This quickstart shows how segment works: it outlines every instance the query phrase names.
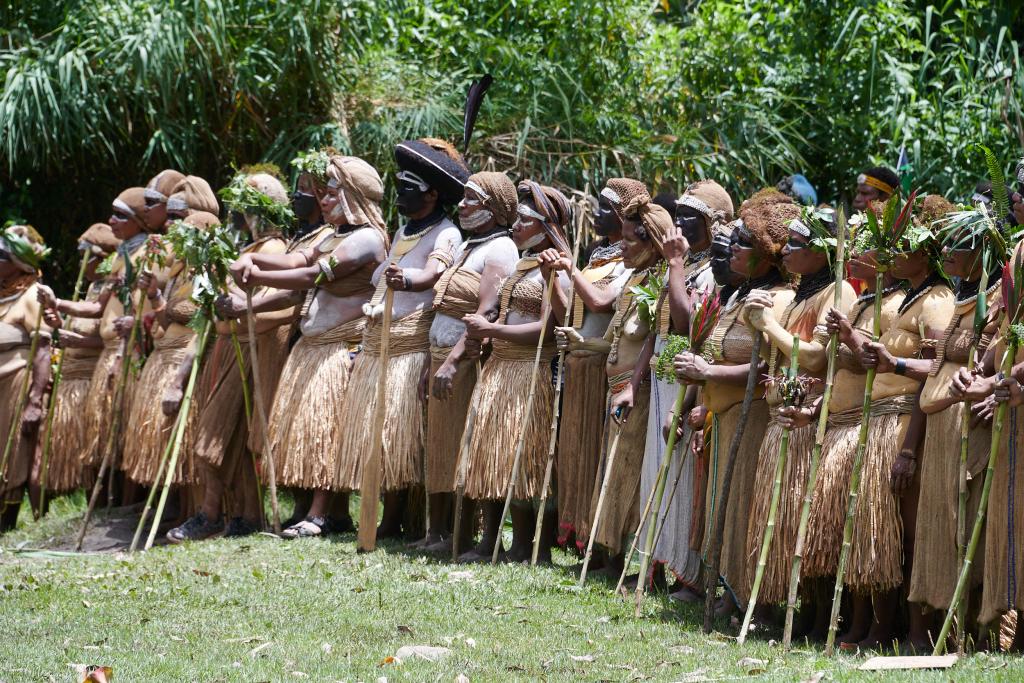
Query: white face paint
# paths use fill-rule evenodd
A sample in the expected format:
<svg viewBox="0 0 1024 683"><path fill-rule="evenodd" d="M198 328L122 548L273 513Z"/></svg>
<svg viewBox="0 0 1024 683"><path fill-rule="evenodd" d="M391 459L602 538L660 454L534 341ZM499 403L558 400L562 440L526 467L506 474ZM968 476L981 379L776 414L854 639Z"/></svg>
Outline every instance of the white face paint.
<svg viewBox="0 0 1024 683"><path fill-rule="evenodd" d="M525 240L524 242L519 245L520 249L523 250L531 249L539 245L545 240L546 236L545 232L541 231Z"/></svg>
<svg viewBox="0 0 1024 683"><path fill-rule="evenodd" d="M487 209L480 209L460 218L461 226L465 229L471 231L475 231L481 228L493 219L494 213Z"/></svg>

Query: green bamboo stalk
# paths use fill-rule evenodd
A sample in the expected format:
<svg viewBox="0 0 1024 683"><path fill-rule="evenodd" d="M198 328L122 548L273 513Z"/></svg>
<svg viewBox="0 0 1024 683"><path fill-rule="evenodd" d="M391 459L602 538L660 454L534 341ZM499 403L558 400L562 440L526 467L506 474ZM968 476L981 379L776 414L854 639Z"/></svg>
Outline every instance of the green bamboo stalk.
<svg viewBox="0 0 1024 683"><path fill-rule="evenodd" d="M744 643L748 632L765 570L768 555L773 537L777 513L781 497L781 488L788 452L790 429L784 428L782 434L779 447L768 517L758 559L755 576L740 632L737 641L740 646ZM795 377L797 372L800 338L794 335L792 347L790 369L790 377Z"/></svg>
<svg viewBox="0 0 1024 683"><path fill-rule="evenodd" d="M187 417L190 411L198 373L205 351L213 324L211 318L207 318L199 335L199 340L186 388L179 410L179 427L174 433L173 446L168 464L160 497L149 534L144 549L148 550L152 547L163 513L169 493L182 445Z"/></svg>
<svg viewBox="0 0 1024 683"><path fill-rule="evenodd" d="M719 576L718 572L727 511L731 495L731 484L739 449L744 435L757 384L760 359L760 351L763 338L762 333L754 332L752 341L751 356L744 396L735 430L731 437L729 449L723 473L721 490L718 494L715 513L711 528L711 537L708 542L705 560L705 600L703 630L707 634L712 631L714 614L714 600ZM711 484L717 488L717 481Z"/></svg>
<svg viewBox="0 0 1024 683"><path fill-rule="evenodd" d="M646 578L649 565L654 549L655 534L657 525L652 523L648 525L644 548L640 556L640 567L635 590L635 616L639 617L644 593L646 586ZM673 405L673 416L671 421L664 459L665 463L671 460L675 450L677 439L677 432L686 392L688 386L682 385L678 389L676 398ZM655 494L652 509L656 520L661 508L667 477L659 477L655 487ZM685 459L685 453L681 456Z"/></svg>
<svg viewBox="0 0 1024 683"><path fill-rule="evenodd" d="M48 402L47 413L43 439L43 449L41 457L40 490L40 500L37 520L45 514L46 488L48 477L48 464L51 447L51 441L53 420L56 407L56 398L62 379L62 372L66 351L61 352L52 382L51 390ZM76 303L79 299L81 287L84 279L86 269L91 256L87 249L83 254L71 300Z"/></svg>
<svg viewBox="0 0 1024 683"><path fill-rule="evenodd" d="M847 511L845 516L843 541L838 562L828 634L826 643L825 654L830 657L834 652L834 642L837 631L845 571L852 543L854 520L858 501L864 455L866 450L873 386L876 373L875 368L869 368L866 373L864 395L862 405L862 415L857 448L851 472ZM876 276L876 295L874 303L873 341L877 342L880 334L882 298L880 294L882 292L885 270L879 266Z"/></svg>
<svg viewBox="0 0 1024 683"><path fill-rule="evenodd" d="M578 585L582 587L585 583L593 551L593 547L598 532L608 487L614 467L619 441L623 427L622 423L614 422L615 434L608 449L604 472L592 523Z"/></svg>
<svg viewBox="0 0 1024 683"><path fill-rule="evenodd" d="M953 596L933 651L933 656L941 656L945 651L947 638L959 605L963 599L972 570L974 558L985 522L988 502L995 473L995 468L1001 445L1002 433L1009 406L1005 403L999 403L996 409L993 423L990 452L978 508L971 535L960 568L958 579ZM1013 363L1018 348L1016 342L1010 341L1001 363L1001 375L1007 377L1012 375ZM1010 438L1016 437L1011 434Z"/></svg>
<svg viewBox="0 0 1024 683"><path fill-rule="evenodd" d="M812 453L804 491L804 496L792 563L783 636L783 648L788 651L791 646L793 621L798 591L801 568L812 500L816 484L817 475L826 432L830 401L833 389L839 343L838 334L832 333L828 348L826 379ZM837 221L837 240L833 307L839 309L842 304L842 287L845 277L845 248L846 224L841 211ZM882 293L879 289L875 291L876 300L882 297Z"/></svg>

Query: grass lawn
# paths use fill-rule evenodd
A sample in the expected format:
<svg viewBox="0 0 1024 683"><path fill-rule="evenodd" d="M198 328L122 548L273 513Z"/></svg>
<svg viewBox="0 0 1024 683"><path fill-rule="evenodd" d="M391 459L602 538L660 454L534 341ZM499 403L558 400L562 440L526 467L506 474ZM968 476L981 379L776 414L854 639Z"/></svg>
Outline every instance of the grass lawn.
<svg viewBox="0 0 1024 683"><path fill-rule="evenodd" d="M558 553L554 567L453 565L387 545L372 554L356 554L354 534L335 540L284 541L265 536L158 548L132 556L110 553L70 556L25 550L65 546L83 509L80 498L57 500L50 515L39 524L27 520L0 541L0 681L73 681L72 663L110 665L116 681L454 681L462 674L471 681L508 680L610 681L811 680L873 680L882 675L855 671L864 658L845 656L827 660L816 647L801 646L789 655L759 636L740 649L733 639L735 628L723 623L725 633L708 636L700 632L700 608L680 608L659 595L646 600L641 618L633 618L633 606L613 596L609 583L594 581L581 591L575 587L574 558ZM1024 664L1020 658L982 654L961 662L949 670L888 675L893 680L1022 680ZM451 650L441 661L391 660L401 646L439 646ZM765 660L760 665L740 661L745 658Z"/></svg>

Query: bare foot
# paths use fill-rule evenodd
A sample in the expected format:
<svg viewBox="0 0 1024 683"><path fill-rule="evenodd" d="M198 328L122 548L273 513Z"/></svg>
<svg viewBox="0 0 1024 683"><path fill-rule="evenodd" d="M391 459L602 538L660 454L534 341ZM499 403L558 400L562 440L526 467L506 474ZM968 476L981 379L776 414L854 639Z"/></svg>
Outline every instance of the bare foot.
<svg viewBox="0 0 1024 683"><path fill-rule="evenodd" d="M669 595L669 599L684 603L704 603L704 595L698 593L693 589L687 586L683 586L683 587Z"/></svg>

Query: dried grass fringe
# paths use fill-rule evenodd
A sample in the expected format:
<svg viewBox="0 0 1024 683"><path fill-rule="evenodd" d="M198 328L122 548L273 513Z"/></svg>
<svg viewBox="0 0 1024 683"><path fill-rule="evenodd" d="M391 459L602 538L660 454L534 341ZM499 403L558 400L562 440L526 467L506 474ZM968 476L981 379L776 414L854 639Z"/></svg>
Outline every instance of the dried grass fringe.
<svg viewBox="0 0 1024 683"><path fill-rule="evenodd" d="M476 381L475 360L463 360L458 365L452 388L452 396L445 400L439 400L431 396L427 404L427 431L424 455L426 462L426 487L429 494L454 492L457 460L469 407ZM432 378L443 363L443 359L433 357L430 370Z"/></svg>
<svg viewBox="0 0 1024 683"><path fill-rule="evenodd" d="M33 454L29 444L21 437L20 421L15 426L16 432L6 465L6 472L0 472L6 479L6 485L0 478L0 492L6 493L20 489L28 480ZM0 381L0 449L5 444L14 419L20 392L26 375L29 371L27 367L23 367Z"/></svg>
<svg viewBox="0 0 1024 683"><path fill-rule="evenodd" d="M262 399L269 426L269 416L288 355L288 345L292 326L282 325L257 335L258 353ZM262 454L264 449L264 440L261 420L257 418L255 393L253 393L253 404L254 418L249 426L247 446L252 453ZM250 368L249 377L251 391L255 392L255 384L252 372Z"/></svg>
<svg viewBox="0 0 1024 683"><path fill-rule="evenodd" d="M85 428L88 433L83 442L93 444L91 450L83 455L83 465L88 468L98 468L103 454L100 452L105 445L107 430L111 423L113 398L120 375L119 355L123 345L122 339L105 340L103 350L96 362L90 381L84 419Z"/></svg>
<svg viewBox="0 0 1024 683"><path fill-rule="evenodd" d="M244 449L248 432L241 377L236 353L230 336L217 336L203 363L202 375L197 393L197 409L194 419L193 451L196 457L215 467L220 467L228 458L229 449ZM247 376L251 374L248 344L242 342L241 347L243 362Z"/></svg>
<svg viewBox="0 0 1024 683"><path fill-rule="evenodd" d="M582 522L589 518L595 478L600 463L602 438L604 427L606 378L605 367L607 355L590 352L572 352L565 357L565 374L557 449L558 542L563 545Z"/></svg>
<svg viewBox="0 0 1024 683"><path fill-rule="evenodd" d="M47 489L56 493L63 493L92 486L94 478L92 470L86 468L83 456L95 450L95 435L90 433L86 426L86 410L91 379L98 357L78 358L65 356L62 368L61 382L54 400L54 412L51 430L51 442L47 478Z"/></svg>
<svg viewBox="0 0 1024 683"><path fill-rule="evenodd" d="M939 412L928 415L923 446L919 457L921 494L918 506L913 568L909 583L909 600L943 610L948 609L959 573L957 557L957 517L958 513L961 424L964 404L957 403ZM990 425L970 431L968 446L968 461L980 459L983 467L987 460L991 439ZM968 483L967 530L972 529L984 476L978 469L972 469L976 475ZM972 586L980 585L985 569L985 539L983 535L972 573Z"/></svg>

